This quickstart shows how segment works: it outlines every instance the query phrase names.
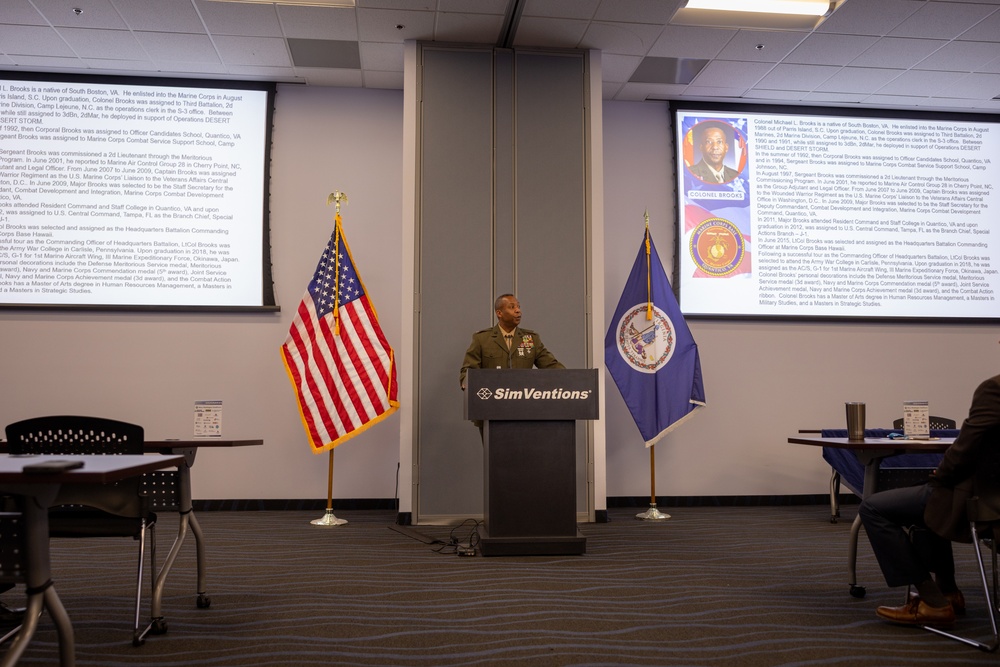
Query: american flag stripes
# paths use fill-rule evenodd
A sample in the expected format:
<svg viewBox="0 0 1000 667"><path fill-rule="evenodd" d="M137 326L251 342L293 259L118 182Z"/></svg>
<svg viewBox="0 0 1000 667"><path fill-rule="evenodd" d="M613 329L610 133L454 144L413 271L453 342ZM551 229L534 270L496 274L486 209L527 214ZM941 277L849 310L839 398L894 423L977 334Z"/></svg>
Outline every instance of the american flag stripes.
<svg viewBox="0 0 1000 667"><path fill-rule="evenodd" d="M399 407L394 354L381 329L378 319L355 266L341 227L339 212L335 219L335 229L321 257L281 349L286 368L295 391L303 423L313 452L318 454L333 448L387 417Z"/></svg>

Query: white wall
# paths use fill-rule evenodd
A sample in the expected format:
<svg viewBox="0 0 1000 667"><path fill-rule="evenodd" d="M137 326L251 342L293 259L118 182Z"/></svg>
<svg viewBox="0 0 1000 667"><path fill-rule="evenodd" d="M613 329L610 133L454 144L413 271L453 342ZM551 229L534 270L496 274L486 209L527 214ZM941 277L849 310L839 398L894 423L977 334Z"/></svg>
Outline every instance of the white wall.
<svg viewBox="0 0 1000 667"><path fill-rule="evenodd" d="M42 414L97 414L144 424L149 439L184 438L192 435L194 400L224 400L223 435L232 438L264 438L265 447L201 452L193 472L196 499L325 498L328 456L310 454L278 350L332 227L333 209L324 202L333 189L347 193L350 203L342 209L346 235L389 341L398 350L412 347L401 343L402 293L410 288L401 268L403 93L398 91L320 88L281 85L277 95L271 171L271 231L274 278L281 314L91 313L0 311L0 424ZM870 425L885 425L901 413L902 400L927 399L933 413L963 419L977 381L996 373L998 355L996 326L822 324L694 321L690 324L701 351L708 408L656 447L658 495L744 495L823 493L829 474L818 451L785 443L798 428L842 425L844 400L866 400ZM666 104L615 102L604 106L605 240L605 319L612 314L641 239L643 210L649 210L654 239L664 262L672 262L674 202ZM336 449L334 495L339 498L394 498L400 431L396 415ZM643 496L649 493L649 457L612 381L607 383L607 495Z"/></svg>

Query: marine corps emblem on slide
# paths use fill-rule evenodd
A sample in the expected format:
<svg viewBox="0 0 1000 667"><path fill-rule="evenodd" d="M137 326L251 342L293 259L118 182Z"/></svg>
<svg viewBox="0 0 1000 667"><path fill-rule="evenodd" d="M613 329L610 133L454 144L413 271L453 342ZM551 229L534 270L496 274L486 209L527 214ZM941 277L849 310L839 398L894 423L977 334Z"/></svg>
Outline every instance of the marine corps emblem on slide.
<svg viewBox="0 0 1000 667"><path fill-rule="evenodd" d="M674 326L664 311L654 306L652 320L647 319L647 303L640 303L626 311L618 323L616 329L616 340L618 349L623 359L635 370L646 373L655 373L669 362L676 346L676 339Z"/></svg>
<svg viewBox="0 0 1000 667"><path fill-rule="evenodd" d="M726 276L737 269L745 256L745 241L740 231L733 223L721 218L710 218L699 224L691 235L690 244L690 252L693 260L698 267L709 276Z"/></svg>

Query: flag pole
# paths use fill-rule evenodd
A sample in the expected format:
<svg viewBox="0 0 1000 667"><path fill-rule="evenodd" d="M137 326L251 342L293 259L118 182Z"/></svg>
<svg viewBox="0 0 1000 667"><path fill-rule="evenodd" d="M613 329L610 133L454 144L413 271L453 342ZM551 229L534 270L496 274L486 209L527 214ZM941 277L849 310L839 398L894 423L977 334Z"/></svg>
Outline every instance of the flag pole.
<svg viewBox="0 0 1000 667"><path fill-rule="evenodd" d="M346 524L349 521L338 518L334 515L332 506L333 488L334 458L334 450L332 447L329 452L327 495L327 504L325 513L323 517L311 521L311 525L334 526ZM341 201L347 204L347 196L340 191L336 191L329 195L327 202L335 201L335 219L339 229L340 219L340 209Z"/></svg>
<svg viewBox="0 0 1000 667"><path fill-rule="evenodd" d="M637 514L636 518L640 520L665 520L670 518L670 515L660 512L657 508L656 500L655 477L655 445L649 445L650 455L650 477L651 483L650 506L647 511Z"/></svg>
<svg viewBox="0 0 1000 667"><path fill-rule="evenodd" d="M334 449L329 449L328 481L327 506L324 516L318 519L312 520L310 523L314 525L333 526L342 525L349 522L346 520L337 518L333 513L332 504L333 473L334 467Z"/></svg>
<svg viewBox="0 0 1000 667"><path fill-rule="evenodd" d="M657 508L656 499L655 476L655 444L649 446L650 454L650 478L651 482L650 501L650 506L647 511L637 514L636 518L642 520L662 520L669 519L670 515L659 512ZM651 293L651 279L649 233L649 215L648 209L644 212L647 265L647 319L652 319L652 313L653 301Z"/></svg>

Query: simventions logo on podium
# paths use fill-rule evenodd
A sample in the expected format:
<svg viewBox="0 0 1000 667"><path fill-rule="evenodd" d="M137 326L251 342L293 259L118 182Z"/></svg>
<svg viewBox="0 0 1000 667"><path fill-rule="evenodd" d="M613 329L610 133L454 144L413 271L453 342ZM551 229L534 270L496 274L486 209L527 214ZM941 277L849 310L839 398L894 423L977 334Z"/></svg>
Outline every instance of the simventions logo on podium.
<svg viewBox="0 0 1000 667"><path fill-rule="evenodd" d="M598 418L598 375L596 369L469 369L465 398L466 418L476 420L570 420Z"/></svg>

